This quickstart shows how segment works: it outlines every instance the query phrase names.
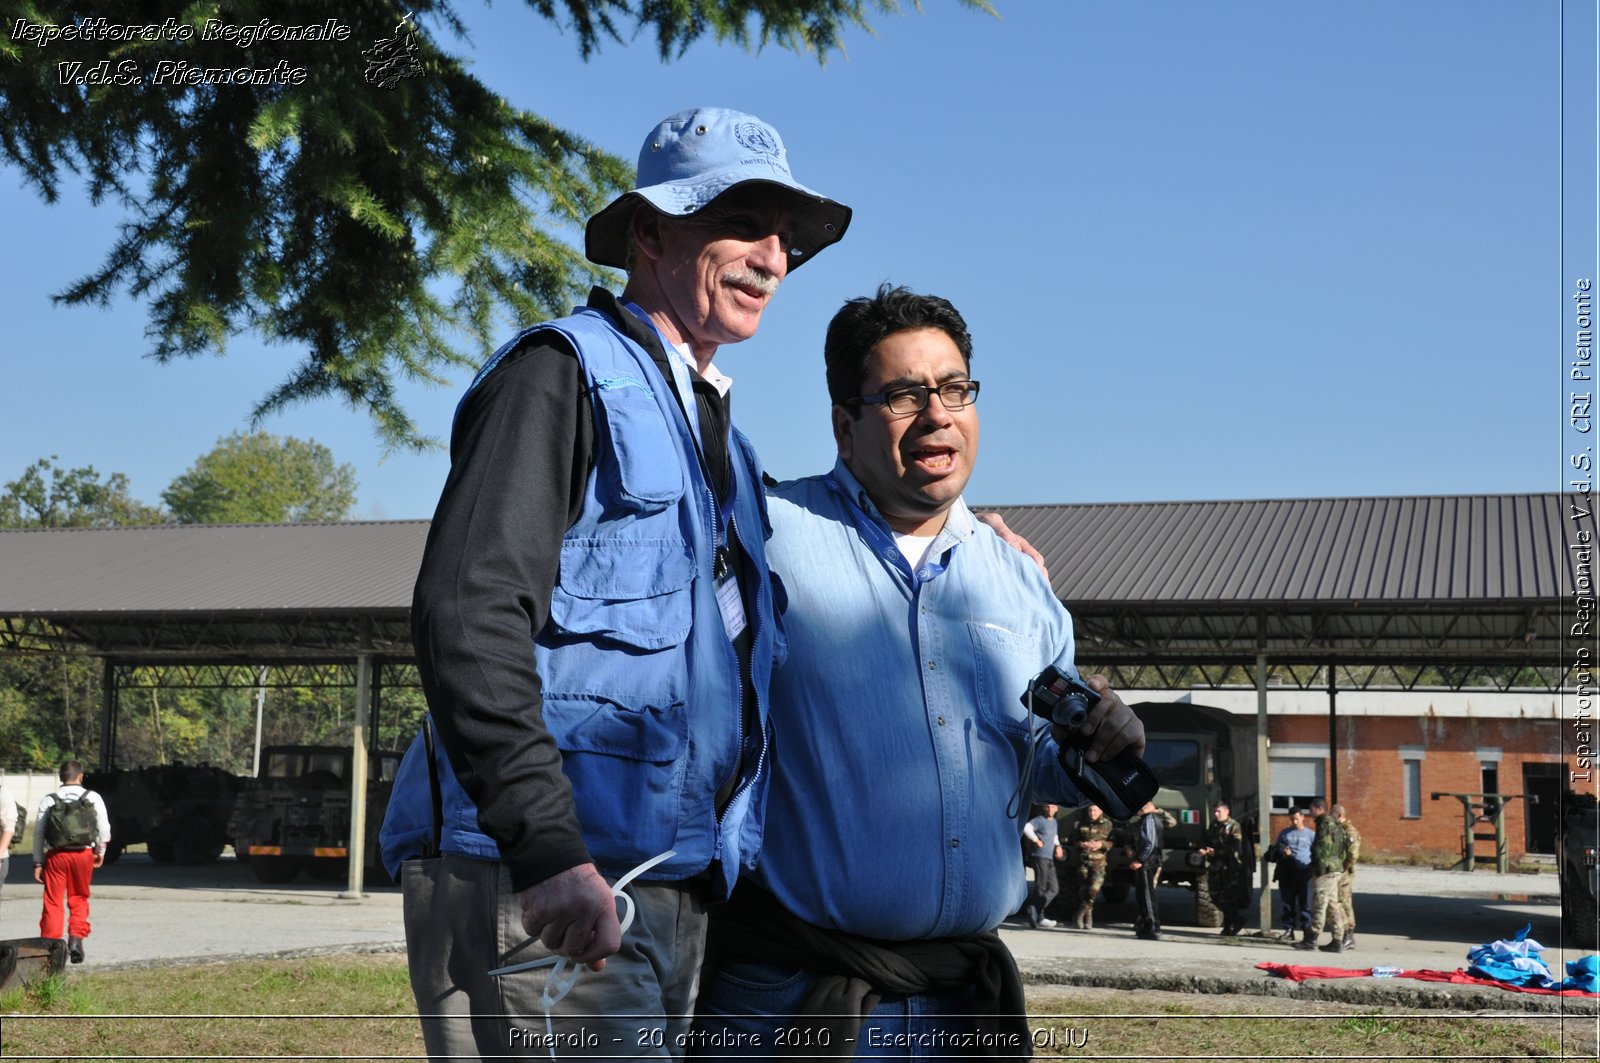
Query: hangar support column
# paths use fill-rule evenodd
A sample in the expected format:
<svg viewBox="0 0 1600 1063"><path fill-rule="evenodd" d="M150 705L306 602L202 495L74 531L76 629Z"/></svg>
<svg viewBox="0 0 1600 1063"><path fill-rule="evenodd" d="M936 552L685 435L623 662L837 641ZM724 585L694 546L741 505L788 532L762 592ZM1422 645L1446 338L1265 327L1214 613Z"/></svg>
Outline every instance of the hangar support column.
<svg viewBox="0 0 1600 1063"><path fill-rule="evenodd" d="M349 876L347 892L341 896L358 900L363 894L365 861L367 853L366 809L368 786L368 725L371 714L371 695L373 688L373 656L371 652L371 620L364 620L362 627L362 651L356 659L356 706L352 715L351 806L348 845Z"/></svg>
<svg viewBox="0 0 1600 1063"><path fill-rule="evenodd" d="M113 767L115 747L115 715L117 703L117 669L110 657L102 659L102 690L101 723L99 750L99 767L101 771L110 771Z"/></svg>
<svg viewBox="0 0 1600 1063"><path fill-rule="evenodd" d="M1263 651L1256 658L1257 716L1257 822L1260 877L1259 911L1260 927L1263 933L1271 930L1271 881L1268 870L1272 865L1267 862L1271 841L1270 828L1271 799L1268 754L1268 657Z"/></svg>

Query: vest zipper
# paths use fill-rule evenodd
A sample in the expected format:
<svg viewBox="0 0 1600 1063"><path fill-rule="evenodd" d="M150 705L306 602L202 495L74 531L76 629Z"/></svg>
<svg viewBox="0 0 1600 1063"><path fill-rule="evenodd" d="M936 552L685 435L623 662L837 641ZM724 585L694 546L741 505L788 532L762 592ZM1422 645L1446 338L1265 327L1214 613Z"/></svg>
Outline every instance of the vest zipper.
<svg viewBox="0 0 1600 1063"><path fill-rule="evenodd" d="M717 817L716 845L719 856L722 851L723 822L728 809L733 807L744 792L751 789L762 773L767 745L765 731L763 727L756 765L753 770L733 792ZM738 738L737 742L735 772L743 765L743 741L746 734L744 726L743 695L747 684L743 662L730 639L729 650L734 653L739 682ZM759 645L761 608L760 601L762 590L757 587L755 618L750 623L750 641L752 662ZM751 706L756 719L755 723L760 724L759 694L750 681L749 686L756 703ZM735 518L730 517L730 544L736 529Z"/></svg>

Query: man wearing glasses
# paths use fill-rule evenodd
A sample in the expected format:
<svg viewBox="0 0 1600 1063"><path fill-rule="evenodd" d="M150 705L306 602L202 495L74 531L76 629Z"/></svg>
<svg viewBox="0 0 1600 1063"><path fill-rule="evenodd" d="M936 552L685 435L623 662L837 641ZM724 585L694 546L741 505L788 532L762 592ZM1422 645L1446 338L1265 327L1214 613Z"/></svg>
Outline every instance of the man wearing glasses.
<svg viewBox="0 0 1600 1063"><path fill-rule="evenodd" d="M1058 762L1057 740L1019 701L1031 678L1049 664L1074 672L1072 622L1036 565L977 522L961 496L977 455L979 383L970 376L971 341L963 318L947 300L885 285L872 297L852 300L832 319L824 346L838 460L831 473L780 485L769 493L771 565L788 597L783 622L790 654L771 682L775 754L761 860L725 904L714 911L692 1049L702 1053L892 1055L1029 1054L1020 978L995 929L1025 898L1016 845L1029 802L1083 803ZM1090 681L1104 694L1081 729L1094 760L1143 744L1143 727L1097 676Z"/></svg>

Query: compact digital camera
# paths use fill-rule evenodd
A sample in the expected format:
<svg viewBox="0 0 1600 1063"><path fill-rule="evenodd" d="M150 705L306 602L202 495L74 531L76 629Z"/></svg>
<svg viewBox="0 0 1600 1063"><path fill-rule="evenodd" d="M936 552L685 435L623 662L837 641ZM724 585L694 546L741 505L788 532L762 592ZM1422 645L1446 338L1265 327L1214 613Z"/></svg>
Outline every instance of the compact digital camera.
<svg viewBox="0 0 1600 1063"><path fill-rule="evenodd" d="M1086 760L1088 737L1078 731L1100 694L1083 682L1050 666L1034 679L1021 700L1033 713L1067 729L1067 740L1060 748L1060 762L1079 789L1113 819L1120 820L1133 817L1159 791L1159 780L1141 758L1128 749L1109 759L1092 763Z"/></svg>

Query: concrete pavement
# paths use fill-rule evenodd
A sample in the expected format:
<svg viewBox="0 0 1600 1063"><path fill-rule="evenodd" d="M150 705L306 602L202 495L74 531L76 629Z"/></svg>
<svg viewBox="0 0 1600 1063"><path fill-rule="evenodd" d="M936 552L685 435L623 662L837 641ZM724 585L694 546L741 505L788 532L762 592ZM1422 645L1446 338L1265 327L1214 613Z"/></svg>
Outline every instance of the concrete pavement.
<svg viewBox="0 0 1600 1063"><path fill-rule="evenodd" d="M1301 952L1252 931L1233 939L1192 925L1192 895L1182 889L1162 889L1163 941L1141 941L1132 936L1132 902L1099 912L1095 931L1002 927L1002 934L1030 982L1213 992L1237 992L1406 1006L1478 1010L1560 1010L1594 1013L1595 1001L1393 979L1360 978L1292 983L1255 969L1258 962L1353 968L1381 966L1450 971L1465 967L1468 948L1510 935L1531 921L1534 937L1548 947L1542 956L1557 978L1581 951L1560 949L1559 903L1554 875L1505 875L1362 866L1357 875L1357 949L1346 953ZM341 899L342 885L301 881L280 887L257 883L246 865L227 858L197 869L158 864L132 853L95 876L87 969L338 951L397 951L403 947L400 890L392 886L369 887L363 900ZM13 865L0 898L0 938L36 935L41 893L26 857Z"/></svg>
<svg viewBox="0 0 1600 1063"><path fill-rule="evenodd" d="M115 864L96 871L91 889L91 934L85 943L88 967L101 968L137 964L203 961L305 950L337 951L404 947L400 889L392 886L369 888L361 900L340 899L341 884L315 883L303 878L290 885L267 886L256 881L247 865L226 857L209 866L189 867L154 863L142 854L127 854ZM0 939L37 935L43 888L32 880L31 857L19 861L14 857L0 899Z"/></svg>
<svg viewBox="0 0 1600 1063"><path fill-rule="evenodd" d="M1531 937L1547 947L1541 955L1555 977L1565 977L1565 963L1585 954L1579 949L1562 950L1558 888L1555 874L1517 875L1362 865L1356 876L1357 945L1348 953L1301 952L1254 928L1235 938L1193 925L1193 897L1186 889L1159 889L1164 924L1161 941L1143 941L1132 934L1132 901L1096 912L1097 928L1089 932L1059 928L1031 930L1020 924L1003 926L1002 935L1030 981L1137 989L1251 993L1402 1006L1500 1010L1563 1010L1595 1013L1595 1001L1395 978L1359 978L1292 982L1256 969L1257 962L1355 969L1378 967L1449 971L1465 968L1471 947L1512 935L1531 922Z"/></svg>

